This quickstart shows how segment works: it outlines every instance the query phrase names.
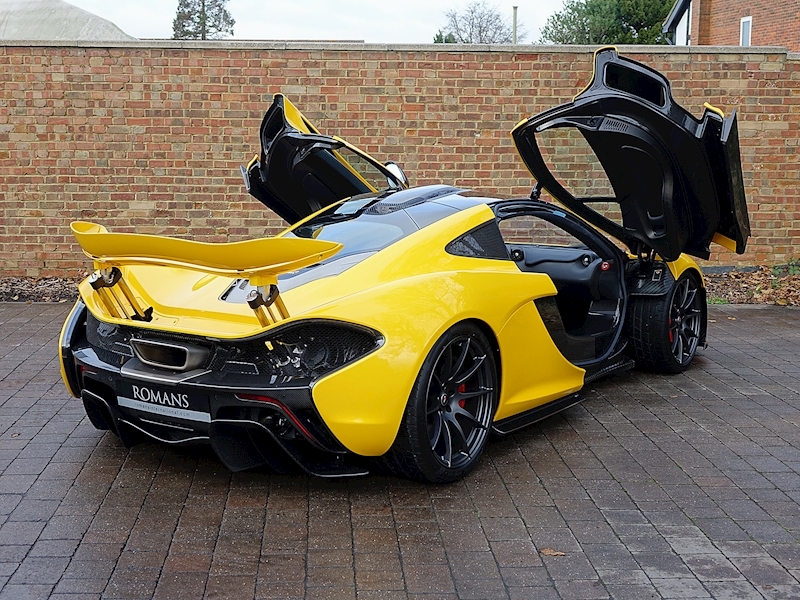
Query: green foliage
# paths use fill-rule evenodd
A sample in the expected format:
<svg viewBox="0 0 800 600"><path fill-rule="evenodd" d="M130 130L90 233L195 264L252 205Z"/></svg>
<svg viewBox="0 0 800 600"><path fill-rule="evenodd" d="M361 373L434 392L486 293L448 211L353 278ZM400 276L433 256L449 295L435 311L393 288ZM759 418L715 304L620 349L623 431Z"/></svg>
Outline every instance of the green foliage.
<svg viewBox="0 0 800 600"><path fill-rule="evenodd" d="M721 305L730 304L730 301L722 297L710 296L709 296L707 300L707 304L716 305Z"/></svg>
<svg viewBox="0 0 800 600"><path fill-rule="evenodd" d="M772 267L772 275L775 277L781 277L787 275L793 276L794 275L800 275L800 259L794 258L788 260L786 265L776 265Z"/></svg>
<svg viewBox="0 0 800 600"><path fill-rule="evenodd" d="M173 39L218 39L233 35L233 28L235 21L226 8L228 0L179 0L177 11L173 24Z"/></svg>
<svg viewBox="0 0 800 600"><path fill-rule="evenodd" d="M662 24L673 4L673 0L566 0L562 11L550 16L541 30L540 43L571 44L662 44L667 42L661 31Z"/></svg>
<svg viewBox="0 0 800 600"><path fill-rule="evenodd" d="M445 33L440 29L434 37L434 43L456 43L455 36L451 33Z"/></svg>

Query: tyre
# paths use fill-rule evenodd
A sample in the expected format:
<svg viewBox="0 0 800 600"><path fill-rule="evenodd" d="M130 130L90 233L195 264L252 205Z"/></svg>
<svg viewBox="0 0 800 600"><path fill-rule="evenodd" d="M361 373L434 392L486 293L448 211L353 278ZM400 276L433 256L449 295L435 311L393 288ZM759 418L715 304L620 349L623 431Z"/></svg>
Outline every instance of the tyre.
<svg viewBox="0 0 800 600"><path fill-rule="evenodd" d="M498 391L497 370L491 346L482 332L472 324L462 322L445 332L430 351L423 364L413 387L396 440L387 457L390 467L394 472L419 481L433 483L445 483L458 480L470 471L480 456L488 440L491 424L497 405Z"/></svg>
<svg viewBox="0 0 800 600"><path fill-rule="evenodd" d="M684 371L693 360L702 334L705 330L704 294L702 294L698 278L692 273L684 272L666 295L654 297L633 297L631 301L629 335L629 345L637 367L644 370L667 374L675 374Z"/></svg>

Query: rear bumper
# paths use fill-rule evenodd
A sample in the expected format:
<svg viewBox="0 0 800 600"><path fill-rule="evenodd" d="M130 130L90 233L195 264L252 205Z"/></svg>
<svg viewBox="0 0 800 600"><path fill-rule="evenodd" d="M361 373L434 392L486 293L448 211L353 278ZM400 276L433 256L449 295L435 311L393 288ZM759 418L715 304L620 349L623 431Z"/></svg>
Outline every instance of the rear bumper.
<svg viewBox="0 0 800 600"><path fill-rule="evenodd" d="M323 477L348 477L368 474L362 459L342 447L319 417L313 404L310 386L257 388L220 386L210 372L199 370L174 376L156 372L132 357L121 367L103 361L90 345L75 348L64 348L62 356L73 370L75 382L90 421L97 429L113 431L127 447L148 439L172 445L209 444L227 469L235 471L267 466L279 472L291 472L300 469L312 475ZM185 398L190 398L194 405L190 406Z"/></svg>

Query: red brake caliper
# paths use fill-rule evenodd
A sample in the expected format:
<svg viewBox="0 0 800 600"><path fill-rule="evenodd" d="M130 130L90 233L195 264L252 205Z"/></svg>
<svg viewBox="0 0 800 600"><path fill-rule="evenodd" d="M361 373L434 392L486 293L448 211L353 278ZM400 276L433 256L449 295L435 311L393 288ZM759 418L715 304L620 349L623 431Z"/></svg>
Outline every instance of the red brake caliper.
<svg viewBox="0 0 800 600"><path fill-rule="evenodd" d="M457 389L458 393L465 393L466 391L466 386L463 382ZM465 399L461 399L458 403L461 408L464 408L466 402Z"/></svg>
<svg viewBox="0 0 800 600"><path fill-rule="evenodd" d="M669 342L672 343L673 341L674 335L672 329L673 320L672 319L670 315L669 322Z"/></svg>

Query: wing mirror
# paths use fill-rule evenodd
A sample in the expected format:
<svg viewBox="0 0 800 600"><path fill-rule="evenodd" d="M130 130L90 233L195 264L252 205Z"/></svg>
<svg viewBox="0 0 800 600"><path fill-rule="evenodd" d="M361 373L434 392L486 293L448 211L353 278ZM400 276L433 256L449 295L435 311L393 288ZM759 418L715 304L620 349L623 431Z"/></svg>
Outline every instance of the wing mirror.
<svg viewBox="0 0 800 600"><path fill-rule="evenodd" d="M407 177L403 170L399 165L392 161L387 161L384 166L387 170L393 175L395 179L387 178L387 181L390 188L395 189L403 189L409 187L409 182Z"/></svg>

